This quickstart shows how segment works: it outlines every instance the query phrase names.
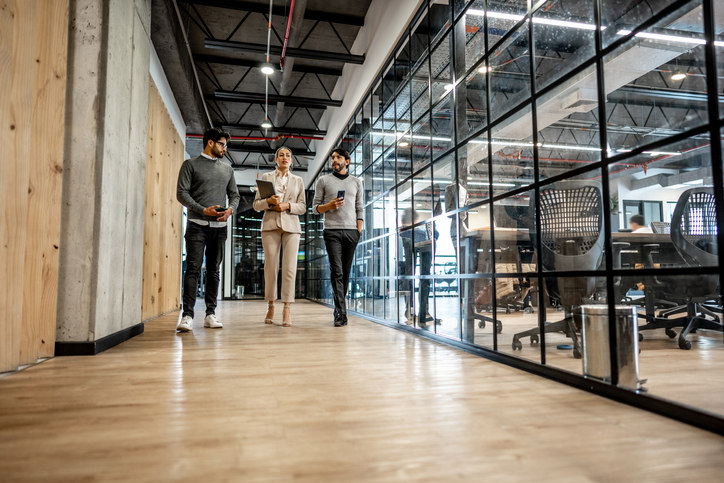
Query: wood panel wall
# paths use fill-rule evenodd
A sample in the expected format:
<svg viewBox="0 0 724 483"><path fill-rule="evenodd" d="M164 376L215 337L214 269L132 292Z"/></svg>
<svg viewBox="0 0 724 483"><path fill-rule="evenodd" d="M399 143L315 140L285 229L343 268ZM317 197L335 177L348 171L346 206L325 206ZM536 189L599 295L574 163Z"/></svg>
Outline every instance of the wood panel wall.
<svg viewBox="0 0 724 483"><path fill-rule="evenodd" d="M147 153L144 219L143 286L142 291L142 319L147 320L180 307L182 223L182 207L176 199L176 184L179 169L184 159L184 149L183 142L173 124L156 86L151 79L149 91L149 107L147 141Z"/></svg>
<svg viewBox="0 0 724 483"><path fill-rule="evenodd" d="M68 26L68 0L0 0L0 173L0 201L2 208L0 219L0 353L0 372L13 370L22 365L53 355L55 339L61 194L62 184Z"/></svg>

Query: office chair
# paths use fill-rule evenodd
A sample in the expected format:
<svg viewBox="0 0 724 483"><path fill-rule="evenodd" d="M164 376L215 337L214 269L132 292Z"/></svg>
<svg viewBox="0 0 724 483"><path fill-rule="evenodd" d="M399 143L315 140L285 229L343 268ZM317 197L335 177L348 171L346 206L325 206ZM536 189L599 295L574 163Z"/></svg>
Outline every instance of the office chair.
<svg viewBox="0 0 724 483"><path fill-rule="evenodd" d="M556 183L550 187L541 190L539 211L540 215L542 270L570 271L579 270L594 270L599 267L603 254L604 241L603 226L602 191L599 183L595 181L577 180L570 180ZM549 298L559 301L566 314L562 321L544 324L544 332L563 332L573 340L573 352L575 358L580 358L582 354L572 310L595 293L595 279L590 277L569 277L555 279L545 285ZM540 327L535 328L515 334L512 342L513 350L522 350L521 337L529 337L532 344L539 342ZM531 240L535 241L535 227L530 227ZM531 209L535 199L531 198Z"/></svg>
<svg viewBox="0 0 724 483"><path fill-rule="evenodd" d="M687 350L691 348L691 342L686 338L690 332L700 329L724 331L720 318L712 309L720 305L718 293L718 277L714 275L706 275L698 278L697 283L682 287L679 279L663 283L654 277L649 277L653 290L665 293L665 299L684 302L683 304L663 311L657 316L653 315L654 310L650 303L647 304L646 324L639 327L639 331L664 328L669 337L676 337L673 327L683 328L678 337L678 344L681 349ZM716 204L713 189L709 187L699 187L685 190L679 198L673 214L670 229L670 236L675 249L689 267L707 266L716 266L718 262ZM684 317L670 319L671 315L686 313ZM685 294L682 300L682 290Z"/></svg>

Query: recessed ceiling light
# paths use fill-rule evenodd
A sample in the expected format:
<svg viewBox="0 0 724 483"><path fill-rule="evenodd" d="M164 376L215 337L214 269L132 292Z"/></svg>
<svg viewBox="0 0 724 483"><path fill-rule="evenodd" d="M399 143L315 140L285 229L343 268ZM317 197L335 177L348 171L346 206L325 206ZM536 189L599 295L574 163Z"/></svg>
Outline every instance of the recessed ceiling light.
<svg viewBox="0 0 724 483"><path fill-rule="evenodd" d="M672 75L671 76L671 80L677 81L682 80L686 78L687 74L682 72L677 72Z"/></svg>
<svg viewBox="0 0 724 483"><path fill-rule="evenodd" d="M263 64L261 68L261 72L266 75L270 75L274 73L275 71L271 64Z"/></svg>
<svg viewBox="0 0 724 483"><path fill-rule="evenodd" d="M447 91L449 91L453 89L454 88L454 84L445 84L444 86L444 90Z"/></svg>
<svg viewBox="0 0 724 483"><path fill-rule="evenodd" d="M261 123L261 127L265 129L267 129L272 128L272 124L267 120L265 120L265 121Z"/></svg>
<svg viewBox="0 0 724 483"><path fill-rule="evenodd" d="M489 71L490 70L487 66L483 65L479 67L478 70L479 73L485 73Z"/></svg>
<svg viewBox="0 0 724 483"><path fill-rule="evenodd" d="M401 147L404 147L409 146L409 142L405 141L401 141L397 144Z"/></svg>

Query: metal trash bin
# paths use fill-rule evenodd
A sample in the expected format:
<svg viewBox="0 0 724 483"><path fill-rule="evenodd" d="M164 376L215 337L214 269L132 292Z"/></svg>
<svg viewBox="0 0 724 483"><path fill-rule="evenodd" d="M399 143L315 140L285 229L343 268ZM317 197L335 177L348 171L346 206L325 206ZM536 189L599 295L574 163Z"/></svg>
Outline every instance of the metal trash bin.
<svg viewBox="0 0 724 483"><path fill-rule="evenodd" d="M608 305L584 305L580 307L582 331L583 355L583 373L585 377L590 377L610 382L611 376ZM616 306L614 319L616 326L618 369L618 386L637 390L641 389L642 382L638 376L638 332L636 307L627 306Z"/></svg>

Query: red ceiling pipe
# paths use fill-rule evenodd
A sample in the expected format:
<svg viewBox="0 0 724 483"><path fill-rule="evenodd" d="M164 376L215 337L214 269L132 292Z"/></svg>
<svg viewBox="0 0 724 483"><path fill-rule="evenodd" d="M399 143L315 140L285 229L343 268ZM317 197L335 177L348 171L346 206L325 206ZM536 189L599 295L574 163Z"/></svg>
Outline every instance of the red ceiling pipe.
<svg viewBox="0 0 724 483"><path fill-rule="evenodd" d="M323 137L305 136L291 135L281 134L275 137L249 136L231 136L230 140L244 140L267 141L277 141L281 139L293 139L316 140L323 140ZM186 137L193 138L203 138L203 134L187 134Z"/></svg>
<svg viewBox="0 0 724 483"><path fill-rule="evenodd" d="M291 25L293 12L294 10L294 5L295 1L291 0L290 9L289 11L285 35L280 60L280 65L282 69L284 68L285 56L286 48L287 48Z"/></svg>

